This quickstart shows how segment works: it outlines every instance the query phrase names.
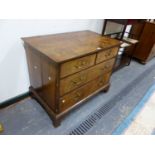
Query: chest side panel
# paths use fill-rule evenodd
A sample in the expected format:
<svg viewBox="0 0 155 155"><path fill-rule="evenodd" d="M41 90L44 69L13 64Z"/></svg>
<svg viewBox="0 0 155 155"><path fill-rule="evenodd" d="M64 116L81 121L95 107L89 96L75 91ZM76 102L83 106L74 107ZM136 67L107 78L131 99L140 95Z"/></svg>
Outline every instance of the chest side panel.
<svg viewBox="0 0 155 155"><path fill-rule="evenodd" d="M50 60L46 59L47 58L42 57L41 65L42 75L42 90L41 95L44 101L55 111L56 105L56 83L57 71L56 66L51 63Z"/></svg>
<svg viewBox="0 0 155 155"><path fill-rule="evenodd" d="M29 73L30 85L35 89L39 91L40 90L42 86L41 71L41 58L40 54L35 51L31 48L29 46L25 45L24 47L25 47L27 59Z"/></svg>
<svg viewBox="0 0 155 155"><path fill-rule="evenodd" d="M56 103L55 104L56 98L56 84L57 70L55 65L45 56L41 54L34 49L27 45L25 45L26 52L28 65L30 81L30 84L35 90L49 106L51 108L55 111Z"/></svg>

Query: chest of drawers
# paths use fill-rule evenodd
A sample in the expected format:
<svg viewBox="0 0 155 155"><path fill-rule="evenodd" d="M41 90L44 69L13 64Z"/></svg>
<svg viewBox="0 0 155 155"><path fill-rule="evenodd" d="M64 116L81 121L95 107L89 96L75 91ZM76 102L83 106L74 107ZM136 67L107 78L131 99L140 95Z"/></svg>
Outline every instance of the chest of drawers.
<svg viewBox="0 0 155 155"><path fill-rule="evenodd" d="M103 37L96 33L89 31L81 31L77 32L73 32L60 34L39 36L22 38L24 42L24 46L26 51L29 73L31 87L29 88L33 97L39 101L39 102L44 108L46 110L53 121L54 126L58 126L62 118L69 112L100 91L104 91L108 90L110 84L109 80L111 75L120 42L111 38Z"/></svg>

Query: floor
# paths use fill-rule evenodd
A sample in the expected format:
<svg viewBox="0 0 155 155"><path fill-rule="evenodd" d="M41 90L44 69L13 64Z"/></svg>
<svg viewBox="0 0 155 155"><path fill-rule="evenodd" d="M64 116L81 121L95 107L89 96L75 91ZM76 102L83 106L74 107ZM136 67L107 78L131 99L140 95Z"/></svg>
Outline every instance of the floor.
<svg viewBox="0 0 155 155"><path fill-rule="evenodd" d="M133 109L147 91L155 82L155 59L152 59L147 65L143 65L135 61L132 61L131 65L120 70L116 72L112 76L111 81L111 85L110 89L108 93L104 93L102 92L93 97L80 107L74 111L64 118L61 124L58 128L54 128L50 119L44 110L34 99L28 98L19 102L0 111L0 122L4 125L4 130L3 134L11 134L15 135L26 134L32 135L44 134L60 135L65 134L85 134L89 135L102 134L111 134L128 115Z"/></svg>
<svg viewBox="0 0 155 155"><path fill-rule="evenodd" d="M155 84L150 87L150 88L141 100L135 107L132 111L122 122L119 126L113 133L113 135L121 135L119 134L128 135L149 135L154 134L155 128Z"/></svg>
<svg viewBox="0 0 155 155"><path fill-rule="evenodd" d="M133 120L129 127L125 130L123 134L125 135L129 135L133 134L136 135L150 135L154 132L155 126L155 101L154 103L155 99L155 92L146 103L146 104L141 110L138 114Z"/></svg>

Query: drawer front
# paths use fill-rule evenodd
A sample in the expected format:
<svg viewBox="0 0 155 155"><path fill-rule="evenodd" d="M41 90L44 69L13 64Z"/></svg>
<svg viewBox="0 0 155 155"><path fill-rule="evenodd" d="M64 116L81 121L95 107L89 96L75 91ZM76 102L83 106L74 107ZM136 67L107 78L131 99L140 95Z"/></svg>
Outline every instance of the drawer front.
<svg viewBox="0 0 155 155"><path fill-rule="evenodd" d="M113 48L103 51L99 52L97 55L96 63L99 63L108 59L112 58L116 56L118 51L118 47L114 48Z"/></svg>
<svg viewBox="0 0 155 155"><path fill-rule="evenodd" d="M77 72L87 68L93 65L94 65L95 61L95 57L96 55L94 54L92 55L91 55L80 58L67 62L61 65L61 70L60 75L61 77L65 77L66 76Z"/></svg>
<svg viewBox="0 0 155 155"><path fill-rule="evenodd" d="M106 73L106 74L101 76L94 80L79 88L66 95L61 98L60 99L60 112L61 112L72 106L77 103L81 100L87 97L100 88L101 88L106 84L110 81L109 80L111 73Z"/></svg>
<svg viewBox="0 0 155 155"><path fill-rule="evenodd" d="M113 65L114 65L115 60L114 58L99 64L95 66L80 72L65 78L60 81L60 96L61 96L68 92L73 90L74 89L75 89L92 80L96 78L102 74L108 72L112 72Z"/></svg>

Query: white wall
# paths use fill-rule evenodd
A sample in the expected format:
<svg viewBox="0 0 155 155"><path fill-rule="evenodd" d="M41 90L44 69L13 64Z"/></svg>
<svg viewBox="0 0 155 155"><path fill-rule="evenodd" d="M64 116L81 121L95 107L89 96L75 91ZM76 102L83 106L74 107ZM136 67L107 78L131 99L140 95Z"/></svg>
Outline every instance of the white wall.
<svg viewBox="0 0 155 155"><path fill-rule="evenodd" d="M30 84L29 81L27 65L26 61L25 52L20 38L23 37L37 35L51 34L65 32L83 30L90 30L94 31L98 33L101 33L103 24L103 20L96 20L98 19L93 20L89 19L90 20L0 20L0 102L2 102L6 100L26 92L27 91Z"/></svg>

